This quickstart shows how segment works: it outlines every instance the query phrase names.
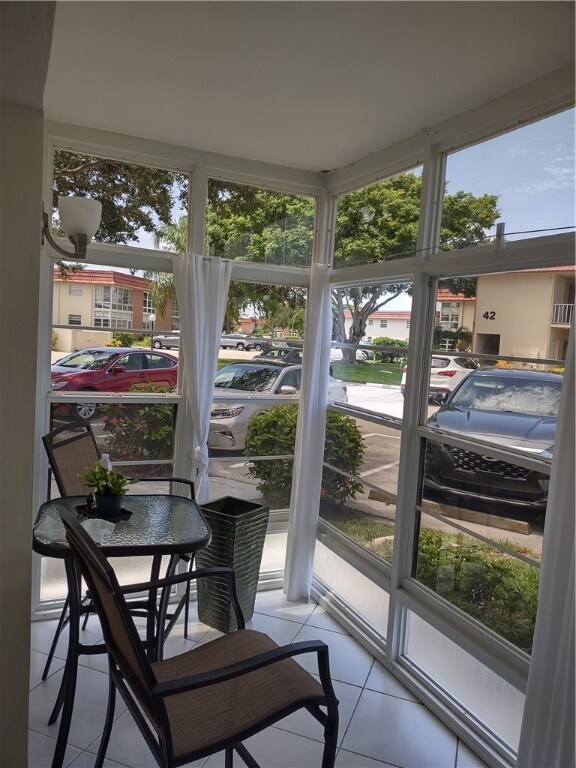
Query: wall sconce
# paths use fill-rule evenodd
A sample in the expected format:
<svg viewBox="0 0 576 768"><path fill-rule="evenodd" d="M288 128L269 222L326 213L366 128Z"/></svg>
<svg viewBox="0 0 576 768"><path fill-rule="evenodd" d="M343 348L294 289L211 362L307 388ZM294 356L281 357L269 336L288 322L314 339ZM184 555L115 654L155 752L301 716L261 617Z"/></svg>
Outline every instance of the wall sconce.
<svg viewBox="0 0 576 768"><path fill-rule="evenodd" d="M52 237L49 226L49 214L43 209L42 216L42 245L45 237L55 251L67 258L85 259L87 246L94 236L100 224L102 209L101 202L90 198L82 197L60 197L58 203L60 222L69 239L74 244L74 251L68 251L60 247Z"/></svg>

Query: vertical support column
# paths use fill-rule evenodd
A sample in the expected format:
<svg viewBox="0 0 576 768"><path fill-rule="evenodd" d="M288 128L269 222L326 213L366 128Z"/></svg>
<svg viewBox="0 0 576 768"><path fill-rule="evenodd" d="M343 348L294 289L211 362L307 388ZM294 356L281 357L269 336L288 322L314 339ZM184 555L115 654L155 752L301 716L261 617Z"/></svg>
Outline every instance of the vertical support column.
<svg viewBox="0 0 576 768"><path fill-rule="evenodd" d="M205 248L207 187L208 181L205 165L199 162L192 172L190 178L188 216L188 252L202 254ZM191 411L188 406L188 384L180 373L178 388L182 397L178 410L178 415L175 433L174 446L175 457L174 472L175 476L192 479L193 465L191 450L194 428ZM184 329L185 333L194 333L198 329ZM179 355L182 362L184 350L181 346ZM179 372L184 371L184 365L179 365Z"/></svg>
<svg viewBox="0 0 576 768"><path fill-rule="evenodd" d="M412 470L420 464L420 440L416 433L416 426L425 423L427 413L429 364L433 335L429 332L433 325L435 309L436 280L430 279L426 272L426 263L430 254L438 245L439 239L445 172L445 158L431 145L427 150L424 163L417 245L418 268L414 276L408 359L408 378L405 392L395 528L395 547L393 556L386 654L389 661L396 661L405 649L407 628L406 611L397 598L397 590L411 574L413 546L416 524L415 507L418 494L418 475Z"/></svg>

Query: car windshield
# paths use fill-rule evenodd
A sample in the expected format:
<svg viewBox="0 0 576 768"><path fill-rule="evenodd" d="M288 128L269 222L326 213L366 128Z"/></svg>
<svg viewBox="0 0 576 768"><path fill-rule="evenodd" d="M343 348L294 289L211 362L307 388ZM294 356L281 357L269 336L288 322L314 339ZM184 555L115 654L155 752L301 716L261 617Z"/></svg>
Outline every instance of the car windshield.
<svg viewBox="0 0 576 768"><path fill-rule="evenodd" d="M509 377L487 376L477 377L469 376L464 382L453 397L450 404L455 407L466 409L489 410L553 417L557 416L560 398L561 382L541 381Z"/></svg>
<svg viewBox="0 0 576 768"><path fill-rule="evenodd" d="M257 392L268 391L272 389L279 375L280 370L274 366L258 365L234 364L221 368L216 375L215 384L215 388L228 388L240 390Z"/></svg>
<svg viewBox="0 0 576 768"><path fill-rule="evenodd" d="M101 369L107 365L117 354L117 350L112 349L108 351L87 350L74 353L64 358L56 363L57 366L76 369L97 370Z"/></svg>

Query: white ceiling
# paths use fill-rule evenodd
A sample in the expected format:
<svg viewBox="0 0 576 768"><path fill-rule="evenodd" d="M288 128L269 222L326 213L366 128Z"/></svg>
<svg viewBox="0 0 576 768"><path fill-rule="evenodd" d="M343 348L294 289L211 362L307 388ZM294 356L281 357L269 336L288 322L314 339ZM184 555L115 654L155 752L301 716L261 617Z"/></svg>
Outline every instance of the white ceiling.
<svg viewBox="0 0 576 768"><path fill-rule="evenodd" d="M574 54L574 4L570 2L58 2L44 103L47 118L237 157L316 171L339 168L505 93L544 74L569 64Z"/></svg>

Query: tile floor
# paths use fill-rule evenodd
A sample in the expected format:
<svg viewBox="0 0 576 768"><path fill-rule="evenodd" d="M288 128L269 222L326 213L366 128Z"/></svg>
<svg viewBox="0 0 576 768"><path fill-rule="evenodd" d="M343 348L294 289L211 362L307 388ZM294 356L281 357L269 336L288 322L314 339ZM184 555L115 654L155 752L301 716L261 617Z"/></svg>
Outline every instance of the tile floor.
<svg viewBox="0 0 576 768"><path fill-rule="evenodd" d="M319 638L329 645L334 686L340 702L340 727L336 768L375 768L389 766L405 768L484 768L483 763L368 653L360 646L319 606L313 603L287 603L281 590L258 592L255 613L249 626L267 632L278 644ZM41 682L41 675L55 626L52 621L32 622L29 740L29 768L47 768L51 764L58 724L48 727L47 720L60 683L64 664L65 639L61 640L48 680ZM107 688L105 656L85 657L81 658L74 714L65 764L74 768L93 767L104 719ZM322 734L320 725L304 711L292 715L245 743L263 768L307 768L321 765ZM156 765L138 730L120 701L104 768L151 768ZM166 656L187 650L215 635L216 631L194 620L188 638L184 639L181 626L176 627L166 646ZM196 768L222 768L223 752L190 764ZM99 639L98 623L92 618L86 631L94 642ZM243 766L242 761L236 756L234 765Z"/></svg>

